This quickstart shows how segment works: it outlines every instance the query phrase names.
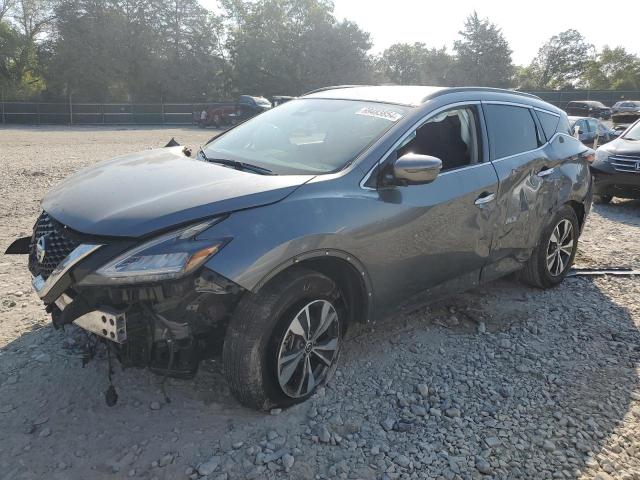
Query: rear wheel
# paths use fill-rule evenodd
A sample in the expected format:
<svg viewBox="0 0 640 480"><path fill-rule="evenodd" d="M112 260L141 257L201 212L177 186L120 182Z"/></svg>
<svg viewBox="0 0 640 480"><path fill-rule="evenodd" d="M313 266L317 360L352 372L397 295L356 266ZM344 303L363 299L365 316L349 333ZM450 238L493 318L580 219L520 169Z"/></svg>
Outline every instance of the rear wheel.
<svg viewBox="0 0 640 480"><path fill-rule="evenodd" d="M552 220L543 231L538 244L522 272L522 277L525 282L540 288L550 288L560 283L565 278L573 263L577 249L579 230L578 220L574 210L567 205L554 215Z"/></svg>
<svg viewBox="0 0 640 480"><path fill-rule="evenodd" d="M281 274L255 294L248 293L239 304L228 328L223 349L223 361L225 373L231 389L240 402L249 407L266 410L276 407L284 407L304 401L329 380L336 367L340 349L346 316L339 290L331 279L317 272L297 267Z"/></svg>

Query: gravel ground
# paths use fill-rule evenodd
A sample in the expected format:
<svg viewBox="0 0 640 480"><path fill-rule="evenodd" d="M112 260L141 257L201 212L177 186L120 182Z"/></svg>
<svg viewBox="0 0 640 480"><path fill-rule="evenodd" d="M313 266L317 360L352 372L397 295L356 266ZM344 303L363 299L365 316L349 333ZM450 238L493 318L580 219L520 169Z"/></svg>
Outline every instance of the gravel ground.
<svg viewBox="0 0 640 480"><path fill-rule="evenodd" d="M116 369L115 381L120 401L112 409L105 405L103 393L107 385L107 361L102 355L84 368L75 348L77 331L54 331L36 295L31 293L25 257L0 257L0 479L111 479L118 478L169 479L331 478L368 479L420 478L439 479L512 478L535 479L640 479L640 386L638 381L640 354L640 278L571 278L553 291L538 291L508 278L410 314L399 314L378 324L353 328L347 341L335 379L307 403L265 416L240 407L229 393L217 361L206 362L195 379L188 381L168 380L165 388L171 402L166 404L159 378L145 371ZM29 234L39 210L39 199L54 184L82 166L126 152L160 146L173 136L186 145L198 145L216 132L187 129L12 128L0 130L0 247L5 248L15 236ZM640 202L616 201L611 205L594 207L582 239L578 261L581 266L640 266Z"/></svg>

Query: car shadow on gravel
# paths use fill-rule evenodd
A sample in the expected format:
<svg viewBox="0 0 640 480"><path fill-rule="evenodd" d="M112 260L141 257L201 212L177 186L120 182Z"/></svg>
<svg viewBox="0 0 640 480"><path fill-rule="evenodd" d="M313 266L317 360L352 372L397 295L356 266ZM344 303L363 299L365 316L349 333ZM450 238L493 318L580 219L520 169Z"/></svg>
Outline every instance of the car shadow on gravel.
<svg viewBox="0 0 640 480"><path fill-rule="evenodd" d="M207 361L193 381L168 380L165 387L171 402L165 404L161 378L143 370L116 371L114 379L120 398L116 407L106 407L103 394L107 386L107 359L101 355L83 369L81 357L68 345L74 337L47 327L28 332L0 350L0 421L4 432L0 444L0 467L7 478L114 478L113 473L131 471L142 478L186 478L184 469L214 455L229 459L229 478L314 478L317 473L332 478L399 478L403 474L436 478L584 478L602 470L620 473L630 464L625 416L640 416L637 369L640 358L640 334L627 310L589 279L568 279L561 287L548 291L532 290L512 281L501 281L423 309L371 325L355 326L345 344L338 372L328 387L304 404L272 417L241 408L229 393L217 361ZM289 473L284 471L281 460L273 460L273 466L254 465L255 453L247 454L247 447L263 448L267 428L276 429L292 452L301 451ZM620 463L598 460L601 453L616 450ZM330 441L320 439L326 428ZM231 445L243 441L241 451Z"/></svg>

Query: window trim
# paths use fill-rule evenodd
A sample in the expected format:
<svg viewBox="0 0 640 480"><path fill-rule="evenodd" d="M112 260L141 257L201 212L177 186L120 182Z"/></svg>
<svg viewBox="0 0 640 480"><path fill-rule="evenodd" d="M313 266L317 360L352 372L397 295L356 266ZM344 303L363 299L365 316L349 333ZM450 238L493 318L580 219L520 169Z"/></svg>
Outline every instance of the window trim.
<svg viewBox="0 0 640 480"><path fill-rule="evenodd" d="M465 165L446 169L442 169L440 175L459 170L487 162L482 160L484 156L483 154L482 125L480 121L480 116L483 114L480 108L473 109L474 105L466 105L468 106L453 107L443 110L439 113L445 113L451 111L467 110L471 112L471 118L474 129L471 140L475 143L474 151L471 160L476 160ZM395 152L403 148L414 140L418 136L416 135L411 140L395 149ZM429 119L418 128L410 130L411 133L415 133L431 121ZM388 157L386 155L384 162Z"/></svg>
<svg viewBox="0 0 640 480"><path fill-rule="evenodd" d="M562 119L562 115L539 108L535 107L531 110L533 110L535 119L536 119L542 135L546 141L547 141L557 133L558 133L558 128L560 124L560 120ZM557 122L555 130L551 136L547 136L546 132L542 123L542 119L539 113L547 114L557 118ZM543 142L543 144L547 142Z"/></svg>
<svg viewBox="0 0 640 480"><path fill-rule="evenodd" d="M482 102L478 100L470 100L451 103L438 108L426 114L411 125L406 131L380 158L369 170L358 185L363 189L376 191L378 187L371 187L366 185L373 174L392 153L397 150L412 133L421 127L432 118L444 111L456 108L456 107L471 106L481 107ZM453 172L457 172L470 167L475 167L491 163L489 159L482 162L453 170L443 172L442 176ZM482 138L484 142L484 118L479 118L480 130L478 133L478 139ZM482 150L482 143L480 143L479 150ZM479 156L482 156L479 151Z"/></svg>

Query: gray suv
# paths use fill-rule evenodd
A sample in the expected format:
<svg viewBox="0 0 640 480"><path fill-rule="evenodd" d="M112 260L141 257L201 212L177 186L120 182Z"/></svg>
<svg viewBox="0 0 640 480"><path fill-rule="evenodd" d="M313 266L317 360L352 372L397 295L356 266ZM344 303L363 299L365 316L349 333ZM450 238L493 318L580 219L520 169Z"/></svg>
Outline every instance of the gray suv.
<svg viewBox="0 0 640 480"><path fill-rule="evenodd" d="M263 410L305 401L334 372L347 327L354 322L372 322L402 307L412 308L517 271L526 282L545 289L560 283L570 268L591 202L590 150L571 135L566 114L532 95L486 88L445 88L410 86L358 86L321 89L269 110L211 140L194 155L179 146L123 156L95 165L69 178L47 195L32 235L15 241L6 253L28 253L33 284L58 327L72 323L100 337L124 366L144 366L163 374L187 377L195 374L199 360L220 350L230 388L243 404Z"/></svg>

